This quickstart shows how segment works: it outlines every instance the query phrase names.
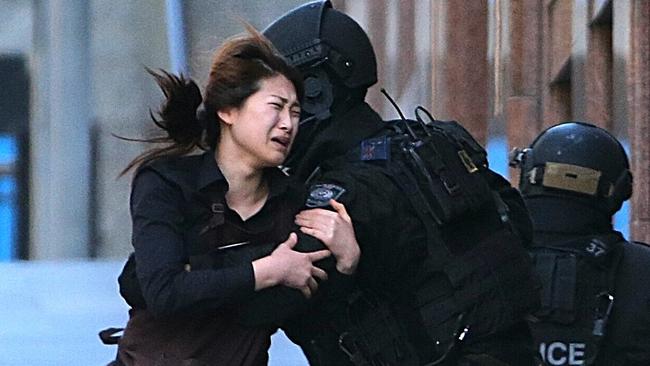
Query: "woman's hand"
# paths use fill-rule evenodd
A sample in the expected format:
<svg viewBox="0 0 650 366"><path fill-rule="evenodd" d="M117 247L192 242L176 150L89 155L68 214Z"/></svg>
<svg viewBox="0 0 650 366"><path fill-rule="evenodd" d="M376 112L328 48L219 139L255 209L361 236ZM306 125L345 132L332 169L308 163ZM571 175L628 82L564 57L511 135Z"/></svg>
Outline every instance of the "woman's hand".
<svg viewBox="0 0 650 366"><path fill-rule="evenodd" d="M286 241L282 243L268 256L259 259L252 262L255 276L255 290L259 290L277 285L282 285L300 290L307 298L311 297L318 287L318 283L315 279L327 280L327 273L313 264L314 263L327 257L331 254L329 250L322 250L308 253L304 253L293 250L297 242L297 237L295 233L291 233Z"/></svg>
<svg viewBox="0 0 650 366"><path fill-rule="evenodd" d="M346 210L344 205L332 199L329 203L333 207L335 211L323 209L311 209L302 211L296 216L295 220L296 224L300 225L300 230L304 233L312 236L322 241L332 253L336 259L337 263L336 267L339 272L346 274L351 274L355 272L360 256L360 249L356 239L351 219Z"/></svg>

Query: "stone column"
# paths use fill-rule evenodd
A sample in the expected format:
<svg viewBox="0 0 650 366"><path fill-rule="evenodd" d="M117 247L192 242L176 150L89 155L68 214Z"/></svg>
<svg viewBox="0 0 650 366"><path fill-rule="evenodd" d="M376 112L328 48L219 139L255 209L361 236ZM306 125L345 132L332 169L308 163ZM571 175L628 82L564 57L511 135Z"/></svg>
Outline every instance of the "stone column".
<svg viewBox="0 0 650 366"><path fill-rule="evenodd" d="M88 253L89 226L90 156L90 99L87 1L77 0L69 1L52 0L35 2L34 58L32 64L34 88L33 116L30 135L31 147L30 155L31 167L30 257L34 259L51 259L85 257Z"/></svg>
<svg viewBox="0 0 650 366"><path fill-rule="evenodd" d="M543 51L544 67L542 83L543 87L543 110L542 127L544 128L572 118L572 74L571 59L573 32L573 2L558 0L545 0L543 11L543 30L544 40Z"/></svg>
<svg viewBox="0 0 650 366"><path fill-rule="evenodd" d="M612 118L613 132L619 137L629 141L628 128L630 121L628 114L629 110L628 95L629 97L628 85L629 75L628 75L630 63L629 61L631 44L631 3L635 0L624 0L612 2L612 21L613 25L612 34L612 91L613 95L612 100Z"/></svg>
<svg viewBox="0 0 650 366"><path fill-rule="evenodd" d="M489 66L487 49L488 45L488 5L486 0L477 0L473 1L458 1L440 2L436 1L431 4L432 72L432 102L434 115L440 119L456 119L471 132L480 142L485 143L487 136L488 106L488 70Z"/></svg>
<svg viewBox="0 0 650 366"><path fill-rule="evenodd" d="M510 58L509 62L510 78L510 94L506 101L506 127L508 142L511 147L527 147L541 130L541 112L542 72L543 68L542 45L543 38L542 25L542 14L543 8L541 0L525 0L523 1L511 1L509 14L510 22ZM511 172L511 177L517 177L519 172Z"/></svg>
<svg viewBox="0 0 650 366"><path fill-rule="evenodd" d="M631 239L650 243L650 144L647 143L650 139L650 1L632 1L631 6L631 49L629 61L630 72L628 81L629 95L629 115L630 119L629 134L631 140L632 162L632 170L634 177L634 187L632 201L631 230Z"/></svg>
<svg viewBox="0 0 650 366"><path fill-rule="evenodd" d="M585 63L585 89L587 97L585 101L584 112L586 120L608 130L613 131L612 117L613 111L613 67L612 30L611 7L597 6L593 3L589 19L589 25L586 30L588 35L587 56Z"/></svg>
<svg viewBox="0 0 650 366"><path fill-rule="evenodd" d="M92 225L94 229L91 242L91 255L101 257L124 258L131 250L131 222L129 212L130 174L118 179L118 175L131 159L151 145L122 141L111 134L133 138L151 137L159 134L149 117L149 109L156 110L164 98L154 81L145 71L144 67L170 69L165 2L157 0L92 0L90 9L91 27L91 45L94 113L93 124L93 147L92 164L94 172L94 196L93 205L95 212Z"/></svg>
<svg viewBox="0 0 650 366"><path fill-rule="evenodd" d="M587 119L586 113L588 112L587 108L588 100L594 93L588 87L588 75L589 61L588 48L593 45L590 38L591 34L589 25L590 21L589 10L590 7L587 1L571 1L553 0L556 2L551 7L554 18L556 22L562 15L558 13L566 10L561 7L568 3L571 7L571 16L568 20L570 23L570 33L566 34L556 34L556 36L563 37L570 35L567 39L570 42L568 72L567 76L570 89L570 103L569 108L570 114L563 120L578 120L583 121ZM553 124L563 121L546 121Z"/></svg>

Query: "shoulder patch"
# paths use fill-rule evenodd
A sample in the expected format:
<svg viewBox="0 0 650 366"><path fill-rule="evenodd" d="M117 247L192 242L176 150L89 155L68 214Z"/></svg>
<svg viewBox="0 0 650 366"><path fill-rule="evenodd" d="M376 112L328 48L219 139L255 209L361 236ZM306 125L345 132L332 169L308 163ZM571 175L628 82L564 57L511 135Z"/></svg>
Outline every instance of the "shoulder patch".
<svg viewBox="0 0 650 366"><path fill-rule="evenodd" d="M338 185L330 184L315 184L310 187L309 192L309 196L307 197L306 206L311 208L324 207L329 206L329 199L338 199L346 190Z"/></svg>
<svg viewBox="0 0 650 366"><path fill-rule="evenodd" d="M360 158L362 161L383 160L390 160L390 139L386 135L381 137L374 138L363 140L361 143L361 154Z"/></svg>

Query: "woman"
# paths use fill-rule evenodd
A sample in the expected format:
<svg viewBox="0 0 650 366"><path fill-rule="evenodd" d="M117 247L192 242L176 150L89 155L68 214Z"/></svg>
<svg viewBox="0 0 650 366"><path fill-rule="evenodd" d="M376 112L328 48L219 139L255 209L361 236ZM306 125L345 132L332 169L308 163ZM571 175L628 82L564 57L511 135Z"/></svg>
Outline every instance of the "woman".
<svg viewBox="0 0 650 366"><path fill-rule="evenodd" d="M297 132L302 92L301 78L259 33L249 27L249 35L232 38L215 53L203 99L194 81L164 73L152 73L167 98L155 123L166 132L167 137L149 141L170 143L166 146L150 150L131 162L125 171L138 168L132 183L131 210L137 275L146 307L131 309L129 322L119 343L118 358L127 365L265 365L268 359L267 352L274 327L245 328L239 321L237 307L253 297L257 291L280 285L299 290L309 298L328 274L314 264L333 253L338 271L348 274L354 271L359 257L359 251L349 217L341 204L331 201L334 211L312 210L300 215L310 215L301 230L323 241L329 249L305 253L292 250L296 243L294 216L302 205L303 194L277 167L286 158ZM198 147L208 150L203 155L188 155Z"/></svg>

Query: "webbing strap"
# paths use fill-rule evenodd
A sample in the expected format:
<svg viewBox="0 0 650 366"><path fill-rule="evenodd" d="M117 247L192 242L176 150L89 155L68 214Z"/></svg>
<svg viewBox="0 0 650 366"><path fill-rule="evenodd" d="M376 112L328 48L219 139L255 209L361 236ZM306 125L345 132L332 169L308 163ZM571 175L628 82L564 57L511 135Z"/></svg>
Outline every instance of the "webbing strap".
<svg viewBox="0 0 650 366"><path fill-rule="evenodd" d="M555 266L555 255L540 254L533 256L538 275L540 280L544 283L548 284L553 283L553 278ZM553 292L553 286L544 286L542 292L541 300L542 302L541 306L547 308L552 306Z"/></svg>
<svg viewBox="0 0 650 366"><path fill-rule="evenodd" d="M611 249L610 253L612 253L613 257L607 276L607 294L600 294L598 295L609 297L609 303L601 304L598 305L607 307L603 309L600 308L596 310L597 312L592 333L595 339L596 348L592 356L586 361L590 363L595 361L601 348L604 338L604 332L607 326L612 308L614 304L614 300L616 276L618 269L623 257L623 248L622 244L624 241L622 237L619 233L614 233L616 234L605 237L601 237L600 240L607 240ZM620 247L614 247L617 243Z"/></svg>
<svg viewBox="0 0 650 366"><path fill-rule="evenodd" d="M497 288L501 276L495 275L490 275L471 283L456 291L444 300L439 302L434 302L424 305L420 309L425 323L434 326L450 319L452 315L462 312L484 295L489 292ZM496 269L503 274L507 273L507 269Z"/></svg>
<svg viewBox="0 0 650 366"><path fill-rule="evenodd" d="M392 176L405 194L406 194L409 201L414 208L417 215L421 220L426 231L428 256L431 261L434 268L441 268L442 264L447 263L451 255L448 249L444 244L439 232L439 227L442 223L441 219L437 217L436 213L431 207L427 199L416 184L415 178L411 176L408 170L403 166L403 162L399 161L394 161L391 167Z"/></svg>
<svg viewBox="0 0 650 366"><path fill-rule="evenodd" d="M210 217L206 225L202 227L198 236L202 236L208 232L214 230L218 230L217 236L220 236L220 232L225 222L225 193L220 189L214 188L205 194L207 199L202 199L201 202L209 202ZM193 260L191 264L209 265L209 263L203 263L205 260L204 256L211 251L211 245L215 243L209 243L204 240L198 240L189 243L188 254Z"/></svg>
<svg viewBox="0 0 650 366"><path fill-rule="evenodd" d="M428 171L427 165L431 166L434 173L439 177L443 184L449 195L457 197L459 199L464 199L465 197L459 195L462 193L461 188L455 181L449 173L445 163L441 157L440 153L436 148L434 143L430 141L432 138L427 138L417 146L410 144L407 150L413 161L422 174L427 178L427 186L433 195L435 196L435 189L433 180ZM427 157L427 164L424 161L417 150L428 149L432 150L432 153L426 155Z"/></svg>
<svg viewBox="0 0 650 366"><path fill-rule="evenodd" d="M410 172L402 161L396 160L389 167L391 175L404 193L406 194L409 201L416 210L417 213L420 218L425 224L427 231L432 230L429 225L442 225L443 221L432 208L426 196L421 191L417 184L417 180Z"/></svg>

